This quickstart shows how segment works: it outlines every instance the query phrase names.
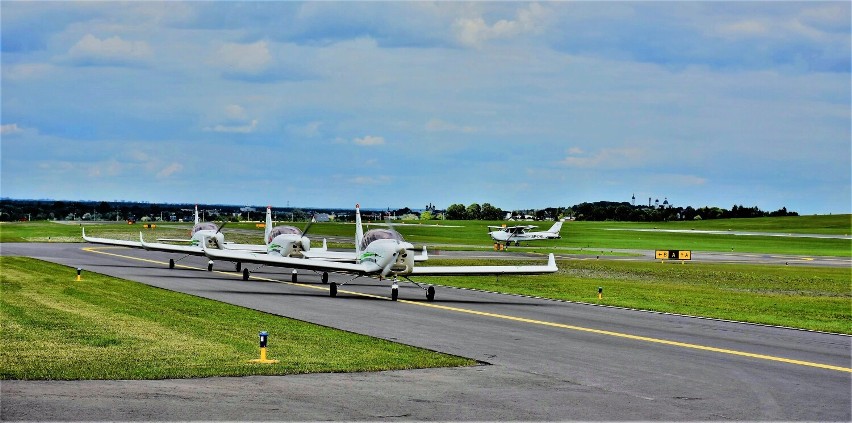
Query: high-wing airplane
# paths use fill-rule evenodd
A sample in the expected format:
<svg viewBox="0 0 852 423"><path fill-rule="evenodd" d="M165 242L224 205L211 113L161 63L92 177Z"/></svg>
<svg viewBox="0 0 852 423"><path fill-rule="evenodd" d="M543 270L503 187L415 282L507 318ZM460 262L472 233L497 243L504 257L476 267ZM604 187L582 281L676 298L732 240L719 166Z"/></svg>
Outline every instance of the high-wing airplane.
<svg viewBox="0 0 852 423"><path fill-rule="evenodd" d="M552 273L558 271L553 253L549 254L548 265L540 266L415 266L413 245L405 241L399 233L392 229L373 229L364 234L361 224L360 209L356 204L356 221L355 254L357 259L354 263L282 256L271 251L267 254L259 254L242 251L233 251L209 248L206 244L202 247L209 258L297 269L304 269L323 272L323 282L328 282L327 272L352 274L357 276L372 276L381 279L392 278L391 297L394 302L398 297L398 276L425 290L427 300L434 300L435 290L433 286L424 286L411 280L410 276L484 275L517 274L537 274ZM345 284L330 283L330 296L335 297L337 293L337 287ZM243 279L248 280L250 273L247 268L243 270Z"/></svg>
<svg viewBox="0 0 852 423"><path fill-rule="evenodd" d="M85 228L82 229L82 237L87 242L92 243L140 248L153 251L160 251L185 254L184 258L189 255L201 256L205 255L202 245L211 248L223 248L231 250L253 251L261 252L266 250L266 245L226 243L220 227L213 222L199 222L198 208L196 204L195 209L195 220L190 239L158 239L158 241L168 241L151 243L144 241L140 232L140 242L104 238L90 237L85 234ZM175 268L175 260L169 259L169 268ZM237 261L235 265L237 271L241 270L241 263ZM184 242L188 245L171 244L166 242ZM208 263L208 270L212 270L213 263L211 259Z"/></svg>
<svg viewBox="0 0 852 423"><path fill-rule="evenodd" d="M557 239L561 238L560 233L563 221L558 221L553 224L551 228L546 231L538 231L530 232L531 229L535 229L538 227L531 225L523 225L507 227L505 226L488 226L490 237L495 241L505 243L506 246L513 242L519 247L521 241L529 241L545 239Z"/></svg>

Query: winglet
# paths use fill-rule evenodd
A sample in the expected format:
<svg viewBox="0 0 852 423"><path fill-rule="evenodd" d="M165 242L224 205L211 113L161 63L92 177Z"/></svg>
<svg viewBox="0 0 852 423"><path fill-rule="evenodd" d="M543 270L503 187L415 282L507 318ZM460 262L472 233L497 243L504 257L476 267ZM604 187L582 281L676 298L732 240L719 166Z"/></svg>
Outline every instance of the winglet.
<svg viewBox="0 0 852 423"><path fill-rule="evenodd" d="M559 270L556 264L555 257L553 253L550 253L549 255L547 267L555 271Z"/></svg>
<svg viewBox="0 0 852 423"><path fill-rule="evenodd" d="M86 240L85 227L81 226L82 230L82 236L83 240Z"/></svg>
<svg viewBox="0 0 852 423"><path fill-rule="evenodd" d="M264 238L264 243L268 246L270 242L270 235L272 231L272 219L271 206L267 206L265 223Z"/></svg>
<svg viewBox="0 0 852 423"><path fill-rule="evenodd" d="M422 251L422 255L424 259L424 260L428 260L428 255L426 246L424 244Z"/></svg>
<svg viewBox="0 0 852 423"><path fill-rule="evenodd" d="M355 238L355 242L356 260L360 260L361 250L361 243L363 239L363 229L361 225L360 206L359 204L356 204L355 211L355 224L356 228Z"/></svg>
<svg viewBox="0 0 852 423"><path fill-rule="evenodd" d="M143 235L141 231L139 233L139 238L141 247L147 250L148 250L148 248L143 238Z"/></svg>

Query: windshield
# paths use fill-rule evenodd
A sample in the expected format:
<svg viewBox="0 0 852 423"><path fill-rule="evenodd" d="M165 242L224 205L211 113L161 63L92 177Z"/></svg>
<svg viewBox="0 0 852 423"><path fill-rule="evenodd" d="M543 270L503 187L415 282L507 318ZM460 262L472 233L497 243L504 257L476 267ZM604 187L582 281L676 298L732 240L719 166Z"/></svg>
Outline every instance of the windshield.
<svg viewBox="0 0 852 423"><path fill-rule="evenodd" d="M387 229L372 229L367 232L364 236L360 248L361 250L365 250L367 245L371 243L376 240L383 239L394 239L400 241L404 241L403 237L397 232L393 230Z"/></svg>
<svg viewBox="0 0 852 423"><path fill-rule="evenodd" d="M217 225L211 222L203 222L197 224L193 227L192 232L193 236L196 232L203 230L208 230L216 232L219 229Z"/></svg>
<svg viewBox="0 0 852 423"><path fill-rule="evenodd" d="M275 226L270 232L267 242L271 242L277 235L288 234L301 235L302 231L297 228L292 226Z"/></svg>

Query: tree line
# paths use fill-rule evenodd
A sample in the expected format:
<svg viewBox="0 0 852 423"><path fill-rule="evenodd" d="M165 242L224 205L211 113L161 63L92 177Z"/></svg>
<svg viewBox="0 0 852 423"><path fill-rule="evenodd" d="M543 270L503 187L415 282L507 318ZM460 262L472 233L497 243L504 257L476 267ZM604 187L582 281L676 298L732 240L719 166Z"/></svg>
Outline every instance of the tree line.
<svg viewBox="0 0 852 423"><path fill-rule="evenodd" d="M796 212L783 208L770 212L764 211L757 207L734 206L730 209L707 207L636 206L626 202L586 202L567 207L553 207L506 211L489 203L452 204L444 211L431 209L419 214L421 220L443 219L454 220L503 220L510 216L515 219L554 220L568 218L584 221L622 221L645 222L764 217L799 216ZM174 220L192 221L194 204L163 204L121 201L68 201L0 199L0 221L41 220ZM232 221L245 219L260 220L265 210L242 212L240 206L226 205L202 205L203 220L228 220ZM274 208L274 220L304 221L310 219L314 212L293 208ZM328 209L315 212L339 212L338 220L348 221L354 218L351 210ZM409 207L386 213L400 216L413 212ZM382 219L383 214L379 212L369 216Z"/></svg>

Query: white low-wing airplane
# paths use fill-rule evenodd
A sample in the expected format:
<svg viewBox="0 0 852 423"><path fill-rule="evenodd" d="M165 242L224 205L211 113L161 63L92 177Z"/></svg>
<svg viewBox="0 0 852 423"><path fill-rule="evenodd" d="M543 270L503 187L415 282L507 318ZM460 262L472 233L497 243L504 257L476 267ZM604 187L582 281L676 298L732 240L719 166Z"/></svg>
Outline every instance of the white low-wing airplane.
<svg viewBox="0 0 852 423"><path fill-rule="evenodd" d="M203 247L209 258L297 269L304 269L323 272L323 281L327 282L327 273L332 272L353 274L357 276L372 276L380 279L393 278L391 298L396 301L398 294L397 277L401 277L425 290L427 300L434 300L435 290L433 286L424 287L408 278L412 276L483 275L518 274L537 274L552 273L558 270L553 253L549 254L548 265L530 266L443 266L415 267L413 244L405 241L399 233L391 229L373 229L364 234L361 224L359 206L356 204L356 224L355 255L357 259L354 263L331 261L307 258L293 258L272 253L264 254L216 249L212 249L205 245ZM337 293L338 283L330 283L330 296L335 297ZM250 273L247 269L243 269L243 279L248 280Z"/></svg>
<svg viewBox="0 0 852 423"><path fill-rule="evenodd" d="M557 239L561 238L560 233L563 221L558 221L553 224L551 228L546 231L538 231L530 232L531 229L535 229L538 227L531 225L523 225L507 227L505 226L488 226L490 237L495 241L505 243L506 246L513 242L519 247L521 241L529 241L547 239Z"/></svg>
<svg viewBox="0 0 852 423"><path fill-rule="evenodd" d="M200 222L197 204L195 210L195 222L189 239L161 239L157 241L181 242L188 243L188 245L179 245L162 242L149 243L144 241L140 231L140 242L104 238L90 237L85 234L85 228L82 229L82 236L85 241L91 243L139 248L154 251L159 251L177 253L188 255L205 256L202 246L213 248L223 248L231 250L261 252L266 250L266 245L226 243L220 227L211 222ZM169 268L175 268L175 260L169 259ZM209 261L207 270L212 270L213 261ZM236 271L241 270L241 263L236 262Z"/></svg>

